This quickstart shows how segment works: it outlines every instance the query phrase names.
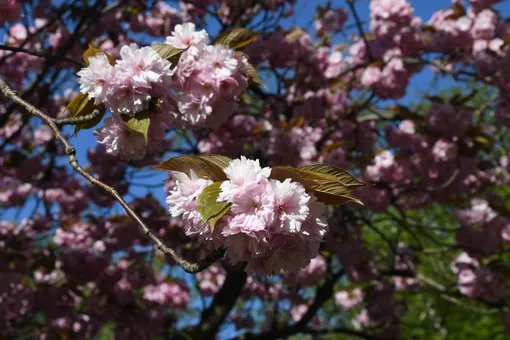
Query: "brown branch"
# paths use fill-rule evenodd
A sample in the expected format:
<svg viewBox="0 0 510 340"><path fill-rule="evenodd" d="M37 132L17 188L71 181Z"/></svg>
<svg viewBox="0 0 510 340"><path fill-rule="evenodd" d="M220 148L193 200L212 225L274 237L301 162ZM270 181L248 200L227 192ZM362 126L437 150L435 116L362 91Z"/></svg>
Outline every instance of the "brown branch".
<svg viewBox="0 0 510 340"><path fill-rule="evenodd" d="M4 50L11 51L17 53L24 53L46 59L50 61L56 62L61 61L67 61L78 65L82 67L86 67L87 65L85 63L73 58L52 54L50 54L34 50L31 50L20 47L8 46L4 45L0 45L0 50Z"/></svg>
<svg viewBox="0 0 510 340"><path fill-rule="evenodd" d="M55 120L54 121L57 126L60 126L68 124L71 125L76 125L81 123L88 122L96 118L100 115L101 111L96 109L89 114L84 116L76 117L72 117Z"/></svg>
<svg viewBox="0 0 510 340"><path fill-rule="evenodd" d="M155 243L156 247L166 255L171 256L173 260L187 272L192 273L196 273L205 269L215 262L223 257L225 251L222 249L217 249L197 263L192 263L187 261L178 255L175 250L164 245L162 241L155 235L150 230L140 218L114 188L109 186L97 179L82 168L79 164L76 158L76 151L72 144L65 138L57 126L53 119L23 99L6 83L4 79L0 75L0 89L6 97L10 99L16 104L24 108L29 113L41 119L52 131L57 141L63 146L66 153L68 155L69 163L74 171L78 173L92 184L102 189L110 194L123 207L125 211L136 223L142 232Z"/></svg>

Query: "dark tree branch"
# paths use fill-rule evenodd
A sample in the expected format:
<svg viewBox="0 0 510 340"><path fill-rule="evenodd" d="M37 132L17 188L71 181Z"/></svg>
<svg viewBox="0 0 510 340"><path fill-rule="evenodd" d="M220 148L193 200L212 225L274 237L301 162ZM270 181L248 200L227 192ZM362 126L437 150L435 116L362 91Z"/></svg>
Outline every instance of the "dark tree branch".
<svg viewBox="0 0 510 340"><path fill-rule="evenodd" d="M307 325L317 313L317 312L332 295L334 284L344 275L344 271L342 270L337 273L330 276L325 281L317 290L315 298L313 302L309 307L307 311L299 321L292 325L282 328L258 334L248 333L242 335L235 339L240 340L267 340L284 338L297 333L306 332Z"/></svg>
<svg viewBox="0 0 510 340"><path fill-rule="evenodd" d="M365 43L367 51L368 58L370 62L374 61L373 54L372 56L370 45L368 40L365 34L364 30L362 26L362 23L357 12L355 8L355 0L347 0L347 3L350 9L353 14L356 24L357 27L361 36Z"/></svg>
<svg viewBox="0 0 510 340"><path fill-rule="evenodd" d="M245 265L243 264L228 272L226 278L225 282L220 290L215 296L211 304L207 309L203 311L200 323L193 327L180 333L174 339L191 339L212 340L216 339L217 332L232 309L243 288L247 278L247 274L245 270Z"/></svg>
<svg viewBox="0 0 510 340"><path fill-rule="evenodd" d="M0 50L4 50L16 52L20 53L24 53L35 56L40 57L52 62L67 61L78 65L82 67L86 67L86 64L76 59L64 56L45 53L39 51L31 50L19 47L0 45Z"/></svg>

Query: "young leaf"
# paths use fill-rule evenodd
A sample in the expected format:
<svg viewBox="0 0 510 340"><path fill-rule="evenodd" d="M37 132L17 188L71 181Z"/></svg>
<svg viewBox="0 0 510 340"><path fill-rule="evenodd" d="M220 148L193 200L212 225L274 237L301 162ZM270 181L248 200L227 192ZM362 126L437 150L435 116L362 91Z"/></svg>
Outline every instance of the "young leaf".
<svg viewBox="0 0 510 340"><path fill-rule="evenodd" d="M278 180L282 182L286 179L290 178L292 181L301 183L306 188L317 184L317 182L311 180L307 180L303 178L297 170L298 169L288 166L276 166L271 169L271 173L269 178Z"/></svg>
<svg viewBox="0 0 510 340"><path fill-rule="evenodd" d="M212 154L206 154L197 156L199 158L212 163L224 169L229 165L232 160L228 157L220 155Z"/></svg>
<svg viewBox="0 0 510 340"><path fill-rule="evenodd" d="M255 67L250 63L248 63L246 67L246 75L250 84L260 85L264 86L264 84L257 71Z"/></svg>
<svg viewBox="0 0 510 340"><path fill-rule="evenodd" d="M217 199L221 191L220 185L221 187L222 182L215 182L204 189L198 198L197 204L197 208L200 213L202 217L202 225L208 222L212 232L215 225L219 219L223 216L230 210L231 204L227 202L217 202Z"/></svg>
<svg viewBox="0 0 510 340"><path fill-rule="evenodd" d="M149 112L141 112L132 117L130 117L125 115L121 115L122 120L128 128L139 133L143 134L145 140L146 146L148 142L148 133L150 125L151 120Z"/></svg>
<svg viewBox="0 0 510 340"><path fill-rule="evenodd" d="M186 49L180 49L176 48L171 45L163 43L156 43L151 45L151 49L152 48L157 51L161 58L165 59L170 62L171 62L173 68L176 66L179 61L180 57L182 54Z"/></svg>
<svg viewBox="0 0 510 340"><path fill-rule="evenodd" d="M80 117L85 116L91 114L95 110L99 110L100 114L92 120L82 123L76 125L74 134L76 134L79 130L84 129L89 129L95 126L100 122L104 115L105 109L102 107L94 104L94 101L89 99L87 94L79 93L68 105L66 109L70 112L72 117Z"/></svg>
<svg viewBox="0 0 510 340"><path fill-rule="evenodd" d="M114 58L112 56L105 52L90 45L89 45L88 49L83 53L83 57L84 61L88 66L89 64L89 60L87 59L96 55L96 54L103 53L106 55L109 61L110 65L114 66L116 62Z"/></svg>
<svg viewBox="0 0 510 340"><path fill-rule="evenodd" d="M236 28L228 30L223 32L212 41L212 45L222 45L226 46L230 48L240 48L245 46L249 44L255 40L260 34L256 32L247 29L241 28Z"/></svg>
<svg viewBox="0 0 510 340"><path fill-rule="evenodd" d="M177 171L185 173L189 176L192 169L198 177L215 181L223 181L227 180L226 174L224 173L223 168L227 161L227 157L218 155L203 155L199 156L180 156L171 158L156 166L153 166L153 169L167 171Z"/></svg>
<svg viewBox="0 0 510 340"><path fill-rule="evenodd" d="M324 203L324 204L339 205L347 203L352 201L358 204L363 205L363 203L359 200L349 194L344 194L340 195L338 194L334 194L316 189L318 190L313 190L313 192L318 201Z"/></svg>
<svg viewBox="0 0 510 340"><path fill-rule="evenodd" d="M300 183L309 191L313 192L319 201L328 204L342 204L351 201L362 204L360 201L349 194L356 188L368 185L357 180L349 174L341 169L331 165L323 165L319 164L306 166L299 168L295 168L287 166L279 166L272 169L270 178L276 179L282 181L288 178L292 180Z"/></svg>
<svg viewBox="0 0 510 340"><path fill-rule="evenodd" d="M264 86L263 82L258 73L256 69L252 64L248 62L246 66L246 75L248 79L249 84L259 85ZM249 60L249 56L244 53L244 52L240 51L236 51L233 53L240 55L248 60Z"/></svg>
<svg viewBox="0 0 510 340"><path fill-rule="evenodd" d="M325 164L318 164L314 165L306 165L298 169L307 171L324 175L333 176L335 179L337 181L343 185L350 188L356 188L365 186L368 184L359 181L347 172L333 165Z"/></svg>

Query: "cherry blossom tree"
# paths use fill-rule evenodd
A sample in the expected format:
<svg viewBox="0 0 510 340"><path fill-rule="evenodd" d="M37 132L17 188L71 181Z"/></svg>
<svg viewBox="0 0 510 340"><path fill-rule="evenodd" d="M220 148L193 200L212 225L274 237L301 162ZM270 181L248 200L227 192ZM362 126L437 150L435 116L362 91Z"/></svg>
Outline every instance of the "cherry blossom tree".
<svg viewBox="0 0 510 340"><path fill-rule="evenodd" d="M510 331L509 291L510 197L510 15L502 0L455 0L438 4L430 18L421 17L410 0L330 1L264 0L92 1L0 0L0 338L12 339L168 339L443 339L450 338L505 339ZM305 19L297 19L304 6L316 10Z"/></svg>

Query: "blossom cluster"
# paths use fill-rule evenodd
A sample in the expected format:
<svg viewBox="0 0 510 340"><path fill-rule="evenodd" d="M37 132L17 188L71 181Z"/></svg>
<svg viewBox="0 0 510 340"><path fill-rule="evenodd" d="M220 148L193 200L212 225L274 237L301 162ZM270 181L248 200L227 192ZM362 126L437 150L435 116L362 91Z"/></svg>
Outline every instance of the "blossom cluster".
<svg viewBox="0 0 510 340"><path fill-rule="evenodd" d="M186 49L180 59L176 69L175 81L172 88L177 94L174 98L183 121L192 125L203 124L216 127L224 123L232 112L239 96L247 87L247 79L245 75L247 62L245 57L222 45L208 45L208 35L205 30L195 31L195 25L191 23L177 25L172 35L166 39L166 43L178 49Z"/></svg>
<svg viewBox="0 0 510 340"><path fill-rule="evenodd" d="M288 271L295 271L309 264L311 260L317 256L320 244L328 227L322 216L325 207L315 199L312 193L308 193L300 183L287 179L283 182L269 178L272 169L261 167L258 160L249 160L243 156L234 160L223 170L228 180L221 183L220 191L217 202L227 202L231 205L228 213L219 220L212 231L208 224L203 224L203 218L198 210L197 199L205 188L213 182L199 178L192 172L189 177L185 174L179 173L175 175L176 184L167 197L167 202L173 217L182 217L186 222L185 230L187 235L198 235L204 241L211 241L218 247L226 248L229 259L234 263L247 261L247 271L265 274L277 273L281 270Z"/></svg>
<svg viewBox="0 0 510 340"><path fill-rule="evenodd" d="M506 293L506 286L504 276L499 272L489 267L481 266L479 261L475 258L471 257L466 253L461 253L451 265L452 272L458 276L458 287L461 294L475 298L479 298L488 302L496 303L504 298Z"/></svg>
<svg viewBox="0 0 510 340"><path fill-rule="evenodd" d="M160 57L156 50L150 47L139 47L135 43L122 47L120 51L120 59L112 66L106 54L100 53L88 58L89 66L77 72L81 92L87 94L90 99L94 99L96 104L103 103L114 113L131 116L149 108L150 99L165 96L168 91L173 73L170 62Z"/></svg>
<svg viewBox="0 0 510 340"><path fill-rule="evenodd" d="M104 53L98 53L87 58L89 65L77 73L81 91L97 104L104 104L112 113L112 117L106 118L103 126L96 131L99 143L105 144L107 153L129 160L139 160L144 158L146 154L159 149L167 127L199 126L217 127L226 121L235 108L240 95L248 86L246 74L247 58L222 45L207 45L209 38L206 30L196 31L194 23L177 24L171 36L166 37L165 44L183 52L175 66L169 61L162 58L153 47L139 47L133 43L122 47L119 52L120 58L112 65L111 57ZM150 126L147 137L129 127L122 121L143 112L149 114Z"/></svg>

